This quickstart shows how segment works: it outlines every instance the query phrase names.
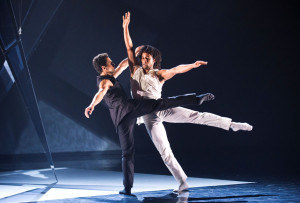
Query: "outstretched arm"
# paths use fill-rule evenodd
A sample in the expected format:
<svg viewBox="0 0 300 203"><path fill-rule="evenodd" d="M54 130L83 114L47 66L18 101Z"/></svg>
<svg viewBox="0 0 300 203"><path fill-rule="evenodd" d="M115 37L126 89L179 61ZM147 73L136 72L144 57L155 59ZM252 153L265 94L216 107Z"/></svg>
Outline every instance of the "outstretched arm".
<svg viewBox="0 0 300 203"><path fill-rule="evenodd" d="M177 74L179 74L187 72L194 68L196 68L202 65L207 65L207 62L201 61L196 61L196 62L192 64L180 65L175 67L171 69L163 69L157 72L157 74L161 82L163 82L170 79L176 75Z"/></svg>
<svg viewBox="0 0 300 203"><path fill-rule="evenodd" d="M135 71L138 67L138 63L136 57L134 53L133 45L129 32L130 14L130 12L127 12L123 17L123 23L124 39L127 51L128 57L128 61L131 74L131 77Z"/></svg>
<svg viewBox="0 0 300 203"><path fill-rule="evenodd" d="M114 85L108 80L104 80L100 82L99 86L99 90L95 95L91 103L85 110L85 115L88 119L92 113L94 109L94 107L100 103L107 92L107 91L110 87Z"/></svg>

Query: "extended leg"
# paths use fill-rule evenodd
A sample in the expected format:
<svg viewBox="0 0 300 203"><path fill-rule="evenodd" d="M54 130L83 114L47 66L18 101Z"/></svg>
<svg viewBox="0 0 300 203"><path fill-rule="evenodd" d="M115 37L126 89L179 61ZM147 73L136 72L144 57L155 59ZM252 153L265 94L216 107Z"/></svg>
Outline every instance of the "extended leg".
<svg viewBox="0 0 300 203"><path fill-rule="evenodd" d="M173 108L158 112L158 114L163 120L164 121L172 123L189 123L205 125L224 129L225 130L229 130L231 123L231 119L226 117L222 117L211 113L204 112L200 112L181 107L175 107L177 108Z"/></svg>
<svg viewBox="0 0 300 203"><path fill-rule="evenodd" d="M208 93L206 94L197 96L194 94L184 95L173 97L166 98L155 100L151 99L137 100L131 100L133 107L134 105L134 110L127 116L132 118L136 117L139 117L153 112L175 107L179 106L190 105L198 105L202 104L204 100L207 101L211 100L214 98L212 94Z"/></svg>
<svg viewBox="0 0 300 203"><path fill-rule="evenodd" d="M221 128L225 130L229 130L230 128L234 131L242 130L246 131L250 131L254 128L253 127L247 123L232 122L232 119L226 117L222 117L211 113L194 111L186 108L180 107L175 107L177 108L173 108L158 112L158 116L163 117L163 121L174 123L191 123L204 125Z"/></svg>

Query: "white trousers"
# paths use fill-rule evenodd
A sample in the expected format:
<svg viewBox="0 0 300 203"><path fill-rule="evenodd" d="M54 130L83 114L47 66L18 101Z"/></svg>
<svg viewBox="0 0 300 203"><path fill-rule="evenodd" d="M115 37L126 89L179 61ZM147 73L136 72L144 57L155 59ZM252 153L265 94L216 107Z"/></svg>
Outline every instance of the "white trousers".
<svg viewBox="0 0 300 203"><path fill-rule="evenodd" d="M190 123L211 126L221 128L225 130L229 130L231 122L231 118L222 117L211 113L201 112L196 111L181 107L173 108L153 113L143 116L144 123L152 141L159 152L165 164L173 176L179 184L185 181L187 177L185 173L176 159L171 149L167 136L166 131L162 123L162 122L179 123Z"/></svg>

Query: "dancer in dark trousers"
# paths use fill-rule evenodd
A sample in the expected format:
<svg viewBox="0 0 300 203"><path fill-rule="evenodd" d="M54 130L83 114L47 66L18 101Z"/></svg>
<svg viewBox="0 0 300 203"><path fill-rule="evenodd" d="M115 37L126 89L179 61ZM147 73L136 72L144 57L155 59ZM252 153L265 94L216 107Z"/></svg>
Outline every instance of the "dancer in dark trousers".
<svg viewBox="0 0 300 203"><path fill-rule="evenodd" d="M184 105L199 105L206 101L213 100L215 96L210 93L200 95L192 94L184 95L170 98L154 100L154 99L137 100L133 99L128 99L121 85L116 78L120 75L122 71L126 69L127 64L126 60L122 61L119 66L115 69L112 61L106 53L102 53L93 58L93 66L100 75L97 79L99 90L95 95L90 105L85 110L85 115L88 119L93 111L95 106L103 100L107 106L110 112L111 118L116 128L119 138L122 151L122 162L123 178L124 190L120 191L120 194L130 195L133 184L134 164L134 145L133 130L136 122L136 118L153 112ZM129 67L138 65L135 60L131 60L134 53L133 50L128 50L129 57L128 58Z"/></svg>

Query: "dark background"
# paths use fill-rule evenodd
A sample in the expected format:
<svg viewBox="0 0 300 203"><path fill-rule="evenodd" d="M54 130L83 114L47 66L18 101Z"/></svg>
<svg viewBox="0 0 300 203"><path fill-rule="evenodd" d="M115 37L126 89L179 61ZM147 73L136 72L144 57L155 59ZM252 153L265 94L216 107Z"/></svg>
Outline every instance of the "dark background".
<svg viewBox="0 0 300 203"><path fill-rule="evenodd" d="M13 1L17 24L23 23L21 39L23 44L51 151L57 153L97 152L119 150L119 142L107 110L102 104L97 107L89 120L84 117L84 110L90 103L97 90L96 81L96 73L91 64L93 57L99 53L107 52L116 64L126 57L122 28L122 16L127 10L131 12L130 32L135 47L142 44L150 44L160 49L163 57L162 68L168 69L180 64L192 63L198 60L208 61L208 65L175 77L164 85L163 97L193 92L202 93L210 92L217 96L215 100L200 106L190 106L195 110L214 113L223 116L229 117L238 122L247 122L255 127L251 132L232 132L205 126L200 126L189 124L165 124L169 140L175 155L189 175L198 175L212 173L219 175L227 172L233 174L246 173L250 175L297 175L299 170L299 108L298 104L299 92L298 56L299 52L299 10L299 2L290 0L286 1L181 1L177 0L167 1L100 1L92 0L36 1L31 6L31 1L23 1L21 8L18 0ZM17 89L15 84L0 102L1 122L0 153L4 155L42 153L41 148L30 119ZM159 156L143 126L136 126L135 133L136 154L139 158L136 163L137 171L167 173ZM119 78L130 96L129 72L127 69ZM148 160L149 166L142 165L140 160Z"/></svg>

